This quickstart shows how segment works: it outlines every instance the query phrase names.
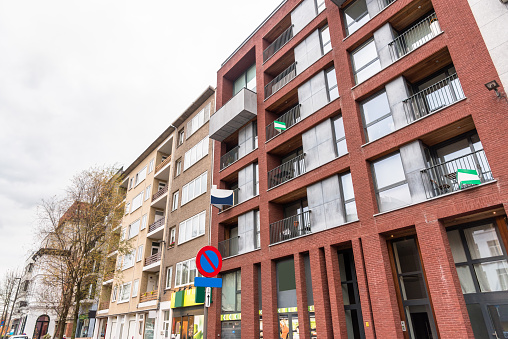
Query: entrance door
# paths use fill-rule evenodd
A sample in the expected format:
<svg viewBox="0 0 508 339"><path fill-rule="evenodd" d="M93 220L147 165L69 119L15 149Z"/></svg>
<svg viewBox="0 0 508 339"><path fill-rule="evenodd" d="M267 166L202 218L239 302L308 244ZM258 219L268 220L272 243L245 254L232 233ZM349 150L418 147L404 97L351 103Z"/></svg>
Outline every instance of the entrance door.
<svg viewBox="0 0 508 339"><path fill-rule="evenodd" d="M279 314L279 333L280 339L300 339L300 333L298 317L298 313L289 313L287 314Z"/></svg>
<svg viewBox="0 0 508 339"><path fill-rule="evenodd" d="M41 315L37 320L34 332L33 339L41 339L48 331L49 321L49 317L46 315Z"/></svg>
<svg viewBox="0 0 508 339"><path fill-rule="evenodd" d="M494 338L499 339L503 339L508 338L508 305L507 304L503 305L488 305L489 314L491 318L493 326L495 330L492 334Z"/></svg>
<svg viewBox="0 0 508 339"><path fill-rule="evenodd" d="M136 333L135 332L136 322L135 320L131 320L130 322L129 320L128 330L128 334L127 339L134 339Z"/></svg>

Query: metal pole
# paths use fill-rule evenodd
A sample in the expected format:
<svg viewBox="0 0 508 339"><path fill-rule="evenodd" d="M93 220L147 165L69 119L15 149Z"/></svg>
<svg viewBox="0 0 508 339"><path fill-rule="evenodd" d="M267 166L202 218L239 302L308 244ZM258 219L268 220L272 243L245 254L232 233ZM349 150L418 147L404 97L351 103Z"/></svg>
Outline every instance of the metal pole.
<svg viewBox="0 0 508 339"><path fill-rule="evenodd" d="M208 307L204 306L204 322L203 335L203 339L207 339L207 327L208 315L207 308Z"/></svg>
<svg viewBox="0 0 508 339"><path fill-rule="evenodd" d="M18 294L21 282L21 278L15 278L15 280L18 279L19 281L15 296L13 302L13 303L9 317L9 319L5 328L8 330L9 328L12 315L13 311L15 307L15 303L17 299ZM7 332L4 334L7 335Z"/></svg>

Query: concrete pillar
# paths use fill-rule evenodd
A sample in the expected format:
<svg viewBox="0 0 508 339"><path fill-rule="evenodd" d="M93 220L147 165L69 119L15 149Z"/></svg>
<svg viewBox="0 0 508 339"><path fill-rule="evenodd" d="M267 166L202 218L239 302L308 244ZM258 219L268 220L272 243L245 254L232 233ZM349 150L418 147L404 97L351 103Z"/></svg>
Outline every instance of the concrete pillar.
<svg viewBox="0 0 508 339"><path fill-rule="evenodd" d="M435 301L432 305L436 326L441 337L444 338L474 338L468 314L459 281L444 225L437 220L433 220L421 223L415 225L416 229L423 267L428 285L428 291L431 300Z"/></svg>
<svg viewBox="0 0 508 339"><path fill-rule="evenodd" d="M388 45L394 38L391 26L388 22L382 26L374 32L374 39L379 58L381 64L381 68L385 68L392 63L392 61Z"/></svg>
<svg viewBox="0 0 508 339"><path fill-rule="evenodd" d="M317 336L320 338L334 338L333 331L334 324L328 320L331 318L330 302L329 295L327 272L324 251L320 248L310 250L310 261L312 273L312 280L314 301L316 321L316 326Z"/></svg>
<svg viewBox="0 0 508 339"><path fill-rule="evenodd" d="M409 94L406 83L403 77L401 76L386 84L385 88L388 100L391 110L395 129L400 129L408 124L407 120L406 115L402 101L408 98Z"/></svg>
<svg viewBox="0 0 508 339"><path fill-rule="evenodd" d="M327 269L331 314L332 323L335 324L333 330L334 334L334 338L341 339L348 339L343 301L341 281L338 258L337 249L331 246L326 246L324 249Z"/></svg>
<svg viewBox="0 0 508 339"><path fill-rule="evenodd" d="M304 257L303 253L297 253L294 257L295 274L296 288L297 300L298 316L300 339L310 339L310 325L309 318L307 292L306 279Z"/></svg>
<svg viewBox="0 0 508 339"><path fill-rule="evenodd" d="M401 159L407 181L411 195L411 199L412 203L417 203L426 200L425 188L422 179L420 171L426 167L425 160L425 156L422 141L417 140L402 146L400 148Z"/></svg>

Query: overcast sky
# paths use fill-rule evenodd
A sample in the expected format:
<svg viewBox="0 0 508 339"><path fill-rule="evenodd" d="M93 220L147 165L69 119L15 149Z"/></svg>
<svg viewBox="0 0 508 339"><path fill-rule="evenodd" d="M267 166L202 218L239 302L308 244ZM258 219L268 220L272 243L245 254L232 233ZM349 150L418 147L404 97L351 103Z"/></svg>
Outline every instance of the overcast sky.
<svg viewBox="0 0 508 339"><path fill-rule="evenodd" d="M220 65L279 4L281 0L244 1L240 0L192 1L152 0L82 1L58 0L0 0L0 279L8 268L22 267L27 254L33 246L33 234L36 223L36 207L42 199L61 194L74 174L95 165L128 165L194 101L209 85L216 86L216 73Z"/></svg>

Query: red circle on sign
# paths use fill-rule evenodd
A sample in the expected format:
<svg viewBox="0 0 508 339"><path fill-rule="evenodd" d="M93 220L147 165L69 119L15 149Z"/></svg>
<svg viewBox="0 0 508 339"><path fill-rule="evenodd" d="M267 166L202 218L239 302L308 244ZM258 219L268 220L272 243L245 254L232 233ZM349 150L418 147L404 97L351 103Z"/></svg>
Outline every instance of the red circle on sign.
<svg viewBox="0 0 508 339"><path fill-rule="evenodd" d="M210 278L216 276L220 271L222 267L222 257L220 253L215 247L211 246L205 246L199 250L197 255L196 258L196 266L199 272L204 276ZM214 269L212 272L209 272L205 271L201 265L201 257L205 255L205 260L209 260L208 261ZM206 251L211 251L215 253L217 255L218 261L217 267L213 267L216 265L213 265L211 261L208 257L206 253Z"/></svg>

